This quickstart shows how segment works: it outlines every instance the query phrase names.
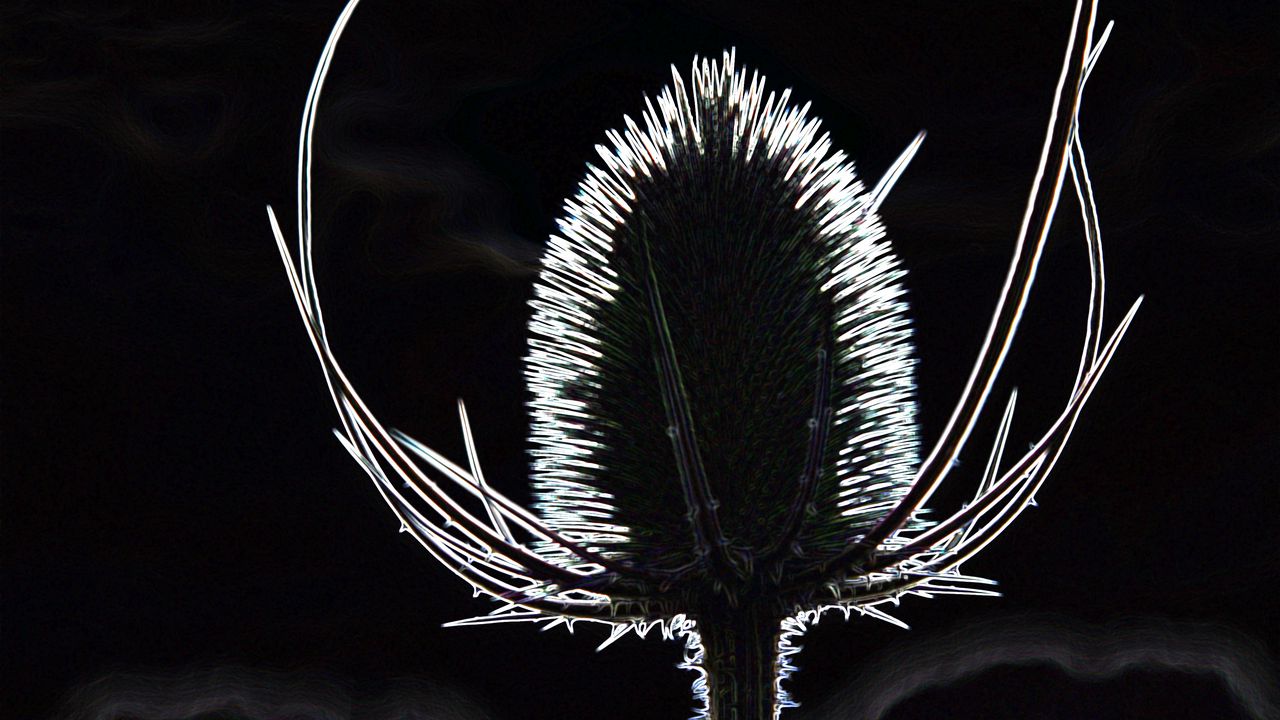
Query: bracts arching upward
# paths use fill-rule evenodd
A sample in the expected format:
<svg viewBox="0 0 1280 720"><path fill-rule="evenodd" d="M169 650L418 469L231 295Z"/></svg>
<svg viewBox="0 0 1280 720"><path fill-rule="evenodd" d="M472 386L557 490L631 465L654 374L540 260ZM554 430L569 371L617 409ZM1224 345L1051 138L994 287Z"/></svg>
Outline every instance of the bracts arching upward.
<svg viewBox="0 0 1280 720"><path fill-rule="evenodd" d="M631 631L683 638L705 717L770 719L792 703L782 688L799 633L830 609L901 623L882 609L905 595L994 595L991 581L962 574L959 568L1031 505L1139 305L1135 303L1106 342L1102 342L1104 282L1100 233L1078 130L1080 93L1111 28L1094 41L1095 6L1077 7L1046 136L1007 279L973 370L942 435L921 462L915 417L914 359L900 263L891 252L876 211L924 139L921 133L869 192L807 111L790 105L790 93L766 92L764 78L735 67L735 57L696 61L688 78L679 74L622 133L612 130L550 241L534 291L528 358L535 513L490 488L481 470L464 406L458 404L468 457L466 468L381 423L358 396L329 348L312 265L310 168L317 107L335 47L357 3L351 0L324 47L305 105L299 147L296 262L271 208L269 217L298 305L342 423L336 433L409 532L442 564L499 605L488 614L451 624L595 622L611 628L602 648ZM1010 464L1003 458L1017 394L1011 393L973 501L944 519L925 521L922 508L954 464L991 392L1025 306L1063 185L1069 176L1081 208L1091 270L1090 302L1079 369L1067 405L1031 449Z"/></svg>

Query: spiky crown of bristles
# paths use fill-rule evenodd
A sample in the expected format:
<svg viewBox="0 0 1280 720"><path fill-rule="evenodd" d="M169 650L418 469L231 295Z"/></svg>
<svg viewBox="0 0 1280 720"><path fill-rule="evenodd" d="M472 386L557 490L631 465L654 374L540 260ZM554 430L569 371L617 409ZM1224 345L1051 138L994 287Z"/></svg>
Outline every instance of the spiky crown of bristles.
<svg viewBox="0 0 1280 720"><path fill-rule="evenodd" d="M867 529L908 490L917 462L912 346L900 266L855 169L803 107L789 105L790 90L766 95L764 77L735 67L735 54L726 51L721 62L694 59L690 93L673 65L672 84L646 105L640 124L625 116L625 130L606 133L611 146L595 146L604 166L591 165L549 244L534 294L526 375L531 394L531 439L537 507L548 526L597 548L634 555L647 565L672 567L689 561L687 511L681 498L655 370L655 321L646 300L646 281L658 288L675 349L685 380L701 450L731 541L758 546L793 499L810 431L819 352L830 353L832 420L808 531L799 537L808 549L837 548Z"/></svg>

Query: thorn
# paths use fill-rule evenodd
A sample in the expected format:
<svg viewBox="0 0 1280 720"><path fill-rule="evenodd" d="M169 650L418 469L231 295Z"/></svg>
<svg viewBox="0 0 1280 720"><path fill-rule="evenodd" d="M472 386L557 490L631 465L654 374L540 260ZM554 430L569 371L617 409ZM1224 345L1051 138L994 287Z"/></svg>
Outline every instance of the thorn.
<svg viewBox="0 0 1280 720"><path fill-rule="evenodd" d="M596 648L596 652L600 652L612 644L626 635L631 630L630 626L625 624L621 624L614 626L611 630L610 636Z"/></svg>
<svg viewBox="0 0 1280 720"><path fill-rule="evenodd" d="M868 213L874 213L878 211L879 207L920 147L925 138L926 134L922 129L908 146L893 163L870 193Z"/></svg>

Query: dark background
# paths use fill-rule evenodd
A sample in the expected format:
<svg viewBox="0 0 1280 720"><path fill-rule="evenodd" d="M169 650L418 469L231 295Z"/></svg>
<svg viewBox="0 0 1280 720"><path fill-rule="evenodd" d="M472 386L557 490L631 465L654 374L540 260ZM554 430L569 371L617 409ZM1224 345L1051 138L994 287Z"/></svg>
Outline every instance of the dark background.
<svg viewBox="0 0 1280 720"><path fill-rule="evenodd" d="M0 13L3 402L0 713L5 717L187 718L400 717L392 707L498 718L687 718L691 674L677 670L679 644L628 639L596 655L603 628L538 633L532 626L442 630L440 623L489 610L412 542L328 431L336 422L269 233L263 205L273 202L291 234L297 123L312 70L340 3L9 3ZM467 399L490 481L526 499L521 367L529 291L542 243L605 132L669 80L668 66L736 45L739 61L765 72L772 88L793 87L873 182L921 127L931 135L882 212L907 267L921 362L919 381L924 439L936 437L969 368L1000 285L1039 149L1071 16L1071 3L835 3L826 8L728 3L364 2L337 52L317 130L317 268L336 352L379 416L461 461L454 398ZM1104 229L1112 324L1140 292L1147 301L1035 508L966 569L1001 580L1003 599L907 599L897 612L914 630L831 618L804 640L794 717L1109 718L1252 718L1275 712L1280 431L1277 144L1280 139L1278 5L1183 2L1102 4L1117 28L1085 96L1083 130ZM1082 331L1087 278L1075 204L1067 195L1019 339L992 404L1019 386L1014 448L1034 440L1066 398ZM938 504L957 503L972 491L993 427L983 422Z"/></svg>

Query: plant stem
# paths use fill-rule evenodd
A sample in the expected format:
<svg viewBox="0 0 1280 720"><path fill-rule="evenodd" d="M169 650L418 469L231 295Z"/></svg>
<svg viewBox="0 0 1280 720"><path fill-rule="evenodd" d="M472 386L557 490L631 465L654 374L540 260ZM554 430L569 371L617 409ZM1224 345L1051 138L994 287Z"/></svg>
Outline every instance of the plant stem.
<svg viewBox="0 0 1280 720"><path fill-rule="evenodd" d="M704 654L702 666L707 673L709 720L774 720L777 700L776 686L780 619L760 606L730 607L726 605L712 608L697 615L697 626Z"/></svg>

